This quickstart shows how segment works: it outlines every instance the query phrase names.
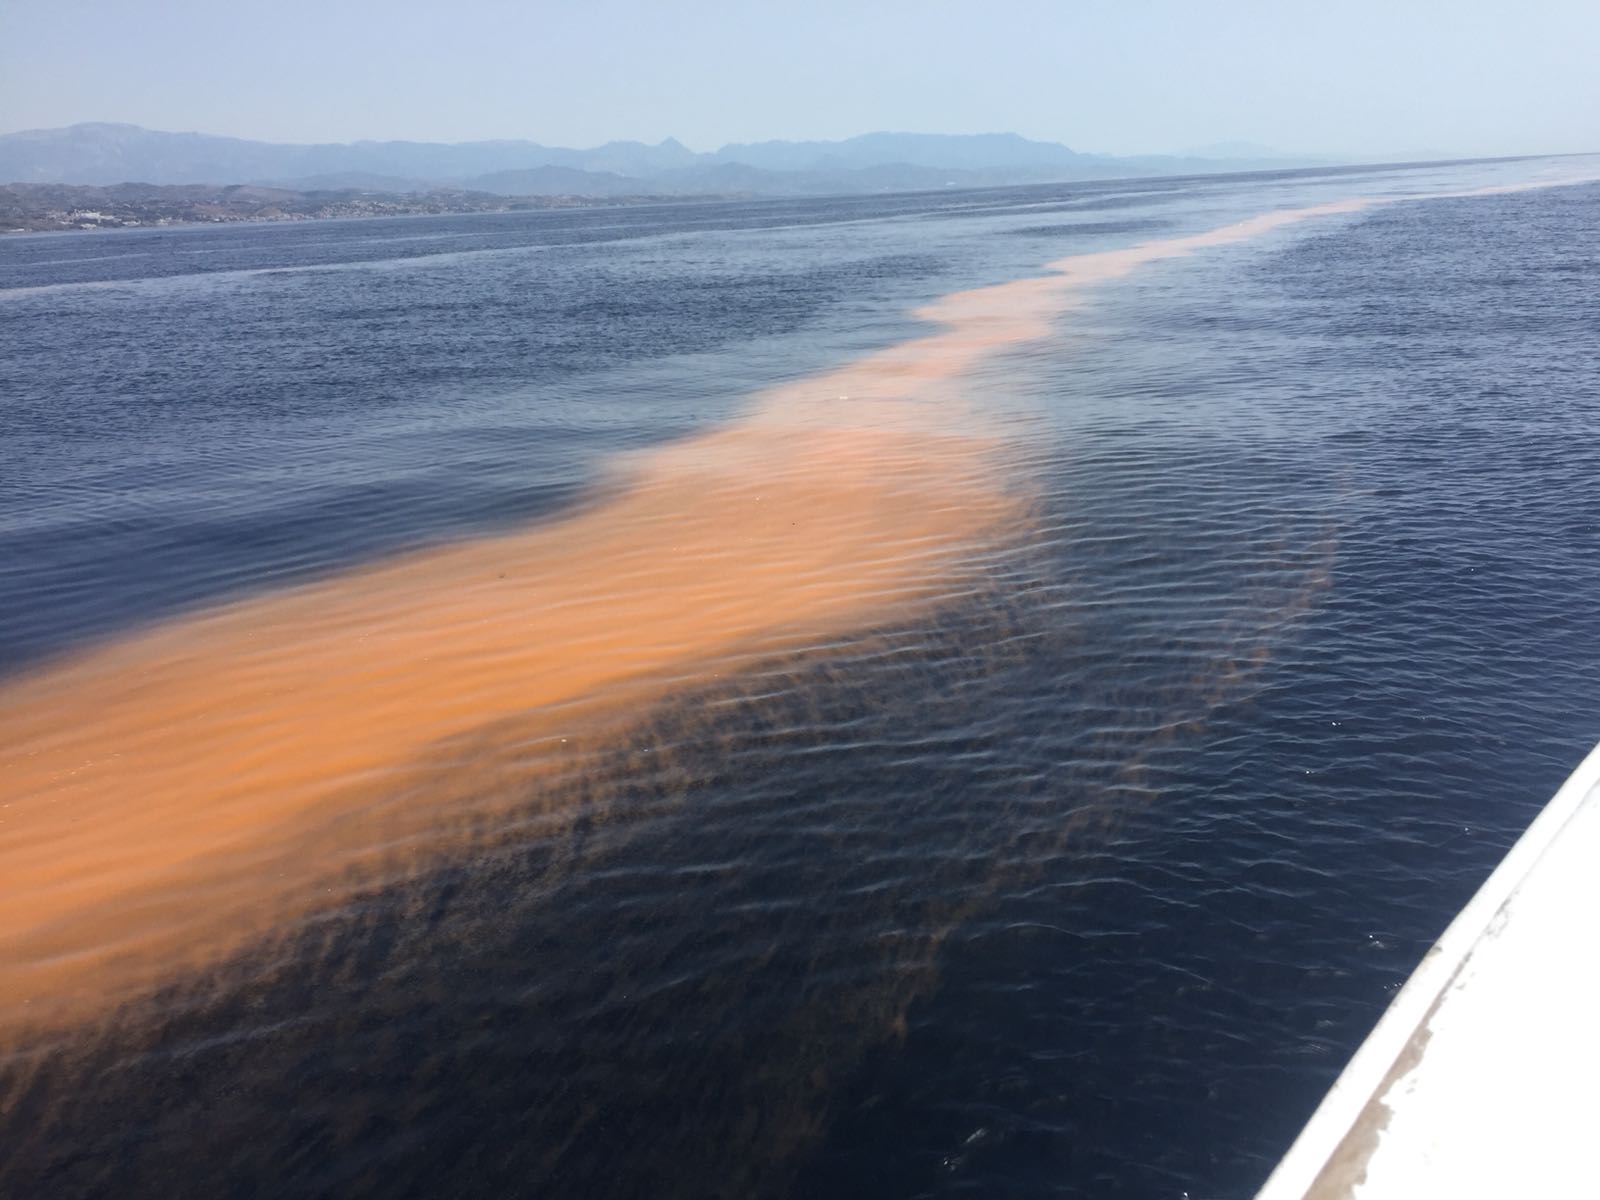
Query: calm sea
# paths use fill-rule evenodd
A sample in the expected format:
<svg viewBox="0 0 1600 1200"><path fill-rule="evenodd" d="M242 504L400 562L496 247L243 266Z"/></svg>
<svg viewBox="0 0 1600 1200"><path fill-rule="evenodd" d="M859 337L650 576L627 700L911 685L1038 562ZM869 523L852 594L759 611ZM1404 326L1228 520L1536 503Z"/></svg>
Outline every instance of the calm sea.
<svg viewBox="0 0 1600 1200"><path fill-rule="evenodd" d="M1057 185L884 197L11 237L0 241L0 707L0 858L16 883L0 887L0 1062L0 1196L1248 1197L1423 953L1600 732L1600 183L1482 191L1600 174L1599 159ZM1385 202L1184 243L1246 219L1353 198ZM999 286L1064 278L1059 294Z"/></svg>

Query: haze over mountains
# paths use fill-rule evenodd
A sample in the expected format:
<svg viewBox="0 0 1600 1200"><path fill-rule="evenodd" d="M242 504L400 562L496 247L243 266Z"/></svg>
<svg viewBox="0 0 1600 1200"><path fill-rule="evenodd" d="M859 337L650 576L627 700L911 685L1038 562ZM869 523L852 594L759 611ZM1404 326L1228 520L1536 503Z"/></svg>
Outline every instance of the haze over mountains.
<svg viewBox="0 0 1600 1200"><path fill-rule="evenodd" d="M968 135L872 133L840 141L775 141L728 145L711 153L696 153L671 138L656 144L613 142L590 149L551 147L528 141L433 143L399 141L340 144L280 144L202 134L155 131L127 124L89 123L0 135L0 183L108 184L265 184L298 189L357 188L399 193L451 187L504 195L785 195L887 191L1316 165L1311 160L1280 157L1258 146L1212 155L1125 157L1080 153L1057 143L1032 141L1011 133Z"/></svg>

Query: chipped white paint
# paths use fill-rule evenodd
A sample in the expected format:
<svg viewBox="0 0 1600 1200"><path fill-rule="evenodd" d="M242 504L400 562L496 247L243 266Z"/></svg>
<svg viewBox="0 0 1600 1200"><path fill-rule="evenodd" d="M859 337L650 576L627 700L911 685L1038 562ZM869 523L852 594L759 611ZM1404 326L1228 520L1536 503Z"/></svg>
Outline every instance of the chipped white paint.
<svg viewBox="0 0 1600 1200"><path fill-rule="evenodd" d="M1438 941L1364 1043L1259 1195L1258 1200L1413 1200L1423 1197L1600 1196L1600 1101L1595 1082L1600 1079L1600 752L1598 747L1578 768Z"/></svg>

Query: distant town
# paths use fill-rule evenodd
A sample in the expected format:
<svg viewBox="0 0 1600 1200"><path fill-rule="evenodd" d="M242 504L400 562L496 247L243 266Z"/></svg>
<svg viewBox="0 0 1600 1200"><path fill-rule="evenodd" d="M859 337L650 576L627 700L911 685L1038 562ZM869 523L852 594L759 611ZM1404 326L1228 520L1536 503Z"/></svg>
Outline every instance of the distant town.
<svg viewBox="0 0 1600 1200"><path fill-rule="evenodd" d="M348 189L303 191L253 185L226 186L121 184L109 186L25 184L0 184L0 233L118 229L200 224L504 212L647 203L667 198L646 195L594 197L565 195L507 196L474 191L443 189L412 193Z"/></svg>

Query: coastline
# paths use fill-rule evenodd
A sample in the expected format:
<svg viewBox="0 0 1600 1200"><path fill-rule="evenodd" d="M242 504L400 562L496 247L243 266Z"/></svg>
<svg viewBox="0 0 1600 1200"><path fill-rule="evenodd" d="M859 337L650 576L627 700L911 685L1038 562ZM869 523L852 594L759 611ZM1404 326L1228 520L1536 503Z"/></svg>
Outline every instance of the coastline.
<svg viewBox="0 0 1600 1200"><path fill-rule="evenodd" d="M553 195L508 196L452 189L407 193L352 189L305 191L249 185L210 186L121 184L106 187L53 184L0 183L0 235L118 231L240 224L268 224L416 216L445 216L619 207L726 200L728 196L681 197L660 195L614 196Z"/></svg>

